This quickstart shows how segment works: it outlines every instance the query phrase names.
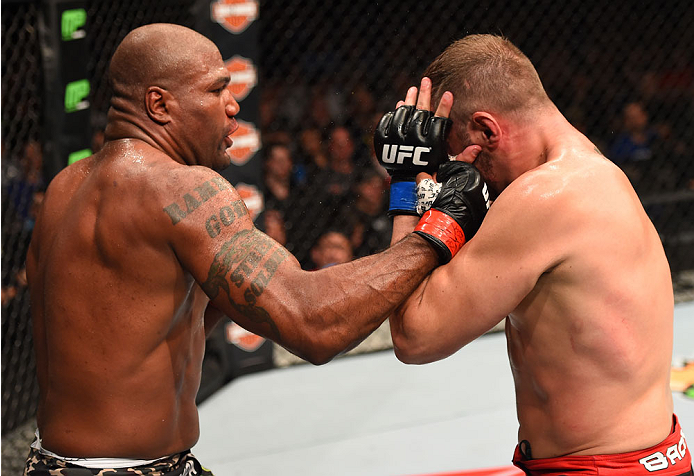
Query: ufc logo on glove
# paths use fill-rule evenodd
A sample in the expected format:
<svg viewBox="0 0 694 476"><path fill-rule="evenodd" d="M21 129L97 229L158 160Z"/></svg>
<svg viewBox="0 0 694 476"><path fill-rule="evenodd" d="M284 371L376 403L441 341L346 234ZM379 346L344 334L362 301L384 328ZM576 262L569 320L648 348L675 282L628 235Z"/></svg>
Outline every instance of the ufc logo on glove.
<svg viewBox="0 0 694 476"><path fill-rule="evenodd" d="M431 147L405 145L389 144L384 144L381 159L382 164L403 164L405 159L412 157L412 165L426 167L430 162L421 159L421 153L428 153L431 151Z"/></svg>
<svg viewBox="0 0 694 476"><path fill-rule="evenodd" d="M380 121L373 136L376 155L391 177L389 215L418 215L424 210L419 206L415 180L418 173L423 172L430 174L438 172L439 185L431 181L427 209L413 232L428 241L437 252L441 263L447 263L477 231L489 207L489 193L479 171L473 165L460 161L450 161L447 152L447 138L452 123L448 118L435 116L428 110L417 109L413 106L405 105L393 111L386 113Z"/></svg>

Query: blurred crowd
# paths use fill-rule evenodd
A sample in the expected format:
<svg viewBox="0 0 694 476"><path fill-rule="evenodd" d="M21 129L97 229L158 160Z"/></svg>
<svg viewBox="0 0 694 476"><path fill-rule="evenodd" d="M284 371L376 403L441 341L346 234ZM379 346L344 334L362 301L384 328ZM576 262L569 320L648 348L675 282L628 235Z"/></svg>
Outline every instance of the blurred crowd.
<svg viewBox="0 0 694 476"><path fill-rule="evenodd" d="M595 45L577 59L571 57L571 52L564 48L552 48L538 60L537 69L550 96L571 123L588 136L607 157L623 169L642 198L668 191L694 189L694 164L692 160L694 153L694 64L691 60L691 52L681 48L668 50L668 62L663 62L663 51L656 46L622 45L622 51L629 51L630 56L617 63L599 49L599 45ZM662 65L658 70L650 69L652 64ZM564 69L556 65L572 65Z"/></svg>
<svg viewBox="0 0 694 476"><path fill-rule="evenodd" d="M268 80L261 89L260 124L263 147L260 153L264 207L255 224L295 254L305 269L312 270L351 260L387 248L390 239L391 219L386 215L388 198L388 176L375 157L372 142L374 129L383 113L393 106L411 82L404 77L391 98L378 97L364 84L346 89L327 82L316 84L290 84ZM647 208L655 221L663 211L656 197L694 189L694 135L690 129L694 121L694 70L685 68L668 71L626 72L624 84L605 83L600 76L577 73L568 79L559 74L563 71L547 66L563 59L549 56L537 67L550 95L571 122L591 139L607 157L624 170L643 200L657 203ZM42 173L43 157L41 143L34 140L12 148L19 153L2 152L2 301L4 313L26 290L25 255L46 185ZM96 128L92 147L95 152L103 145L103 130ZM691 194L684 205L691 207Z"/></svg>
<svg viewBox="0 0 694 476"><path fill-rule="evenodd" d="M387 206L388 175L378 163L374 154L372 143L374 129L384 111L377 110L373 95L364 87L359 87L347 95L330 86L293 89L271 84L262 91L260 123L264 146L262 154L262 185L265 201L265 211L258 220L258 226L283 244L295 254L305 269L314 269L370 254L386 248L390 242L391 220L386 216ZM342 248L329 263L323 258L325 247ZM277 235L273 234L275 229L283 230Z"/></svg>
<svg viewBox="0 0 694 476"><path fill-rule="evenodd" d="M281 230L278 240L294 252L309 270L322 265L314 259L313 247L321 247L321 237L328 233L341 233L345 247L351 247L351 256L355 258L383 249L389 242L391 220L386 217L388 185L387 175L375 158L372 143L374 127L384 112L394 106L399 97L378 98L365 84L346 89L332 84L287 84L279 82L266 82L262 91L260 124L264 146L262 157L266 213L260 228ZM694 123L694 70L686 61L665 71L627 71L610 76L626 78L618 85L599 76L578 72L567 79L567 69L555 68L563 53L557 50L557 57L550 54L538 66L550 95L571 122L597 145L602 153L624 170L642 199L657 227L674 228L666 220L694 219L691 209L694 184L694 139L691 128ZM416 78L404 79L394 89L404 94L408 85L416 84ZM679 207L679 213L667 213Z"/></svg>
<svg viewBox="0 0 694 476"><path fill-rule="evenodd" d="M43 200L46 184L43 178L43 158L41 144L37 141L30 141L20 149L22 155L14 157L7 153L3 141L2 154L2 293L1 297L3 317L7 313L11 315L15 312L20 312L22 307L27 304L26 287L27 287L25 261L34 224ZM3 318L3 331L7 320Z"/></svg>

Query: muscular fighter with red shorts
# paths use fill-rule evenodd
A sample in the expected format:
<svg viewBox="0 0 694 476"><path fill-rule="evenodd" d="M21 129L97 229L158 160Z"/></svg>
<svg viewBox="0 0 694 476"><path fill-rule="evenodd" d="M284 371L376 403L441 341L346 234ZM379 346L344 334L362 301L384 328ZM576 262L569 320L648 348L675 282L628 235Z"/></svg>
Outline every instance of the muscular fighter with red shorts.
<svg viewBox="0 0 694 476"><path fill-rule="evenodd" d="M675 419L669 382L673 332L673 291L669 267L658 235L625 174L564 118L549 98L531 61L507 39L492 35L471 35L450 45L427 69L419 91L412 87L396 112L383 119L376 133L377 153L394 178L403 176L402 166L387 153L394 147L419 145L414 141L400 143L390 131L401 129L411 117L429 110L432 98L439 102L438 114L452 119L447 152L477 167L496 197L478 231L447 264L434 270L390 320L396 355L405 363L421 364L445 358L505 320L509 357L515 384L519 431L514 463L528 474L633 475L682 475L691 473L691 453ZM394 218L393 244L417 226L416 200L409 200ZM396 195L415 197L414 171L408 169L410 181L396 180Z"/></svg>

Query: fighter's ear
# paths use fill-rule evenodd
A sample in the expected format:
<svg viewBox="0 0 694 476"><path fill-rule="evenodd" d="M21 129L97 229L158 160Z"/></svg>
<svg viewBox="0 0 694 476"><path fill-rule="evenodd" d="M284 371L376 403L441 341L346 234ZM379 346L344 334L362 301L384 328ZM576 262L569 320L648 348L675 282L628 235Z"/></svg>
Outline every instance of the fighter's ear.
<svg viewBox="0 0 694 476"><path fill-rule="evenodd" d="M170 92L165 89L158 86L151 86L146 90L145 101L145 108L148 115L152 120L160 124L165 124L171 121L169 106L169 102L173 100L173 97Z"/></svg>
<svg viewBox="0 0 694 476"><path fill-rule="evenodd" d="M486 112L475 112L472 116L472 127L477 140L473 142L481 145L487 149L492 150L498 147L502 132L500 125L494 116Z"/></svg>

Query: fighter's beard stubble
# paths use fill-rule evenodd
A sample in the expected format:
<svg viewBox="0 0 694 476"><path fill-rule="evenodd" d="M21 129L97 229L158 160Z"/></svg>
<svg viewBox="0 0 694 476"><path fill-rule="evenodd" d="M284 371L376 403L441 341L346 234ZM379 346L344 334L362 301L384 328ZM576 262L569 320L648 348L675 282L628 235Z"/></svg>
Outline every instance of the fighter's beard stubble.
<svg viewBox="0 0 694 476"><path fill-rule="evenodd" d="M480 151L473 164L480 172L482 176L489 188L491 201L495 200L501 189L498 183L491 162L493 157L488 152Z"/></svg>

